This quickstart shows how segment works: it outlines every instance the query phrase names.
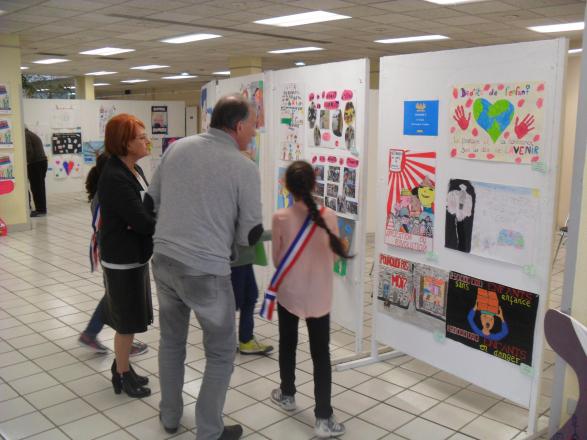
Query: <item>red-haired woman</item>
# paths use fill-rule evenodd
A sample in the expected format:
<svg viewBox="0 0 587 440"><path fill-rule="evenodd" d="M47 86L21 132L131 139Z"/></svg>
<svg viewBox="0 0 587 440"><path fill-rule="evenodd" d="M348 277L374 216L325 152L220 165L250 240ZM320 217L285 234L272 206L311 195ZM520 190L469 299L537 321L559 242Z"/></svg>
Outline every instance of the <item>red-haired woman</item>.
<svg viewBox="0 0 587 440"><path fill-rule="evenodd" d="M143 122L130 114L119 114L110 119L105 128L105 150L110 156L104 167L98 183L98 199L100 206L102 224L100 229L99 244L106 291L105 299L104 322L116 331L114 339L115 359L112 365L112 384L117 394L124 390L130 397L145 397L151 394L147 386L148 378L136 375L129 362L129 355L135 333L145 332L153 319L148 263L153 249L152 236L155 229L155 218L142 202L148 183L137 161L149 154L149 141Z"/></svg>

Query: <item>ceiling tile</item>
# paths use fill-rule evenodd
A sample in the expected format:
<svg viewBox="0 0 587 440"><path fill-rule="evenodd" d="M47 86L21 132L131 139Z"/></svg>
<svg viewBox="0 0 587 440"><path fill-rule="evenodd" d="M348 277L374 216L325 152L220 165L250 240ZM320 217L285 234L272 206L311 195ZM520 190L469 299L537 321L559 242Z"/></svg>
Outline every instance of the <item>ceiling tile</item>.
<svg viewBox="0 0 587 440"><path fill-rule="evenodd" d="M501 12L514 11L520 9L520 7L505 3L501 1L483 1L451 7L455 10L469 14L481 14Z"/></svg>
<svg viewBox="0 0 587 440"><path fill-rule="evenodd" d="M481 23L487 23L490 21L479 16L469 15L463 15L463 16L448 18L442 18L435 20L440 23L457 26L462 25L469 25Z"/></svg>
<svg viewBox="0 0 587 440"><path fill-rule="evenodd" d="M422 0L397 0L395 1L387 1L385 2L372 4L371 6L387 10L393 12L403 13L407 12L420 10L425 9L431 9L438 8L438 5Z"/></svg>
<svg viewBox="0 0 587 440"><path fill-rule="evenodd" d="M93 1L83 0L50 0L43 3L43 6L65 9L68 9L76 11L93 11L99 9L104 8L104 5Z"/></svg>

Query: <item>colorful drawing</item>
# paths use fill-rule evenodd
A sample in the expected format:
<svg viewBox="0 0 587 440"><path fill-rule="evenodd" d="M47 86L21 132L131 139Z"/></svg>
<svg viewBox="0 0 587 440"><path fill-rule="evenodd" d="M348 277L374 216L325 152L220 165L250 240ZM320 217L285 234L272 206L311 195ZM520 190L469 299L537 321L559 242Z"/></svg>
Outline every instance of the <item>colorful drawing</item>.
<svg viewBox="0 0 587 440"><path fill-rule="evenodd" d="M345 150L355 156L359 155L356 140L355 128L356 124L355 93L351 90L343 89L308 93L308 114L308 144L314 147L329 148Z"/></svg>
<svg viewBox="0 0 587 440"><path fill-rule="evenodd" d="M77 178L82 178L82 172L81 157L78 155L66 154L68 155L59 155L53 156L52 160L52 164L53 174L55 179L64 179L68 177Z"/></svg>
<svg viewBox="0 0 587 440"><path fill-rule="evenodd" d="M168 134L168 111L166 105L161 105L157 106L151 106L151 130L153 135L160 134Z"/></svg>
<svg viewBox="0 0 587 440"><path fill-rule="evenodd" d="M385 242L390 245L422 252L432 251L433 241L435 202L435 164L436 152L417 153L410 150L390 149L388 165L388 191Z"/></svg>
<svg viewBox="0 0 587 440"><path fill-rule="evenodd" d="M4 83L0 83L0 114L12 113L12 109L11 106L9 89L8 85Z"/></svg>
<svg viewBox="0 0 587 440"><path fill-rule="evenodd" d="M12 130L12 124L10 118L0 118L0 148L13 147L13 142L14 142Z"/></svg>
<svg viewBox="0 0 587 440"><path fill-rule="evenodd" d="M407 310L413 302L413 263L406 260L388 255L382 254L379 257L379 267L378 300L382 301L385 308L389 308L393 305Z"/></svg>
<svg viewBox="0 0 587 440"><path fill-rule="evenodd" d="M206 132L208 129L211 121L211 117L213 108L208 106L208 88L204 86L201 90L200 103L200 132Z"/></svg>
<svg viewBox="0 0 587 440"><path fill-rule="evenodd" d="M356 223L352 220L338 216L338 223L339 235L343 243L350 254L351 251ZM337 258L335 261L333 271L337 274L343 277L347 275L347 265L349 261L346 259L341 258Z"/></svg>
<svg viewBox="0 0 587 440"><path fill-rule="evenodd" d="M98 118L99 122L99 137L102 138L104 137L105 129L107 122L116 114L117 110L115 104L108 104L100 103L99 116Z"/></svg>
<svg viewBox="0 0 587 440"><path fill-rule="evenodd" d="M285 176L286 168L281 166L278 170L277 189L277 208L279 209L288 207L293 206L294 201L293 196L286 187L285 182Z"/></svg>
<svg viewBox="0 0 587 440"><path fill-rule="evenodd" d="M519 83L504 83L470 84L453 87L450 110L451 156L460 158L528 164L544 160L543 129L545 89L545 82L523 82Z"/></svg>
<svg viewBox="0 0 587 440"><path fill-rule="evenodd" d="M280 147L280 160L287 161L301 160L303 157L303 142L302 137L304 121L304 116L303 99L297 84L292 83L284 85L281 91L280 114L280 139L279 143Z"/></svg>
<svg viewBox="0 0 587 440"><path fill-rule="evenodd" d="M417 311L427 314L443 321L446 319L447 288L449 275L449 272L428 265L416 263L414 266L414 279L415 307Z"/></svg>
<svg viewBox="0 0 587 440"><path fill-rule="evenodd" d="M456 179L451 179L448 187L445 229L445 247L521 266L532 264L536 244L539 239L537 220L540 215L540 192L536 189L478 182Z"/></svg>
<svg viewBox="0 0 587 440"><path fill-rule="evenodd" d="M104 151L104 141L86 141L82 143L82 151L83 159L85 164L92 165L96 163L96 157Z"/></svg>
<svg viewBox="0 0 587 440"><path fill-rule="evenodd" d="M265 132L264 103L264 92L263 88L264 86L263 79L244 84L241 83L240 92L254 107L256 111L256 128L262 132Z"/></svg>
<svg viewBox="0 0 587 440"><path fill-rule="evenodd" d="M14 164L14 158L13 153L2 151L0 154L0 195L11 193L14 189L14 184L15 180L13 162Z"/></svg>
<svg viewBox="0 0 587 440"><path fill-rule="evenodd" d="M456 272L450 272L449 279L446 318L446 337L504 360L518 365L522 363L532 365L533 337L539 298L536 294L493 282L483 280Z"/></svg>
<svg viewBox="0 0 587 440"><path fill-rule="evenodd" d="M82 154L82 138L80 132L76 132L74 133L54 133L52 136L52 151L53 155L70 154Z"/></svg>

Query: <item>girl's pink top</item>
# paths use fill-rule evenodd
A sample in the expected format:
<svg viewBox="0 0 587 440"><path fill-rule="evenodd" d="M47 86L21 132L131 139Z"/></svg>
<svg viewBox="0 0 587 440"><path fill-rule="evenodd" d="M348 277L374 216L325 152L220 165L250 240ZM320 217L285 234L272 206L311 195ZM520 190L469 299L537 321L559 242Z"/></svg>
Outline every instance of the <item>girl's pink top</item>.
<svg viewBox="0 0 587 440"><path fill-rule="evenodd" d="M330 248L328 235L324 229L317 227L312 237L295 264L285 277L278 289L277 296L277 302L291 313L301 318L309 318L320 317L330 313L332 300L333 266L335 256ZM292 207L278 210L273 216L272 223L272 251L273 263L277 267L308 215L308 209L302 201L296 201ZM322 212L322 217L332 233L338 236L338 228L336 215L331 209L325 208Z"/></svg>

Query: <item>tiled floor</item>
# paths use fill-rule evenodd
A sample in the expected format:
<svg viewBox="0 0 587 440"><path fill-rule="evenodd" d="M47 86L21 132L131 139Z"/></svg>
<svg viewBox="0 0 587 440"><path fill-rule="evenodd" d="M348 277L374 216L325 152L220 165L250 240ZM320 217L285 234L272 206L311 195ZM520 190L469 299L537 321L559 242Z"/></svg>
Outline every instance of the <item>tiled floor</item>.
<svg viewBox="0 0 587 440"><path fill-rule="evenodd" d="M144 440L169 438L158 422L157 319L153 328L138 338L151 346L149 352L133 361L139 372L150 376L152 396L139 400L113 394L108 377L113 354L98 355L78 346L77 339L103 292L101 274L89 273L87 257L90 217L88 206L81 194L55 196L50 199L50 216L34 220L34 229L0 238L0 433L7 439L139 439ZM405 356L388 361L333 374L333 403L337 417L347 425L346 439L492 439L522 439L527 422L527 411L488 392L412 358ZM299 365L297 401L299 408L293 415L274 407L268 398L270 390L278 385L277 355L263 358L238 355L225 409L226 421L243 423L247 439L313 439L313 388L308 344L303 335L298 356ZM201 332L193 319L191 324L184 391L185 408L180 430L175 439L194 439L194 403L200 386L204 364ZM354 348L352 335L333 324L331 341L333 358L349 354ZM548 349L545 356L544 387L540 410L547 414L553 368L553 352ZM564 251L563 247L553 273L551 303L555 308L561 301ZM256 333L264 340L277 346L278 331L275 323L256 321ZM106 327L99 337L112 348L113 332ZM365 307L365 337L370 335L370 307ZM372 283L367 274L365 304L370 303ZM368 255L372 254L373 242L367 239ZM540 420L540 427L548 421L544 414Z"/></svg>

